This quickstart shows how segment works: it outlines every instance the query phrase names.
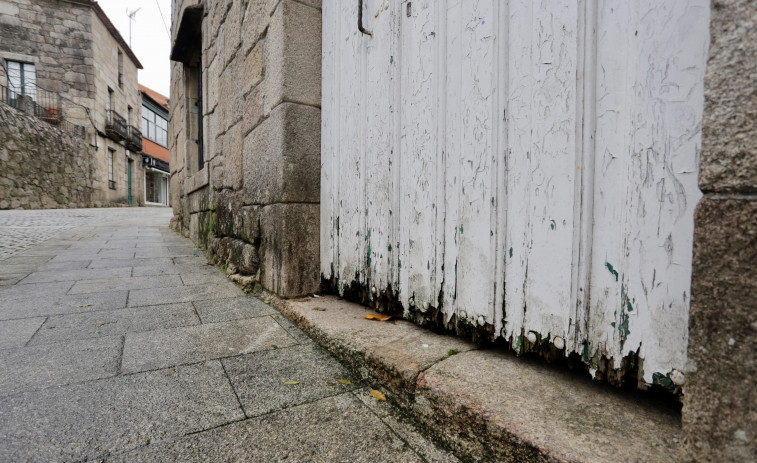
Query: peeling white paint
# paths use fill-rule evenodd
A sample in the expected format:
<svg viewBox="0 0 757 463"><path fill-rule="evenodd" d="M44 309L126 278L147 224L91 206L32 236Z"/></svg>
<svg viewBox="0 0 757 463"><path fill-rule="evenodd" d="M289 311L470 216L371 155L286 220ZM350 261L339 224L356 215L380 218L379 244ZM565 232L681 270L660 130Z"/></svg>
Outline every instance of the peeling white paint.
<svg viewBox="0 0 757 463"><path fill-rule="evenodd" d="M391 287L407 311L441 307L445 317L484 327L520 347L520 335L536 333L591 362L601 356L613 359L612 368L620 368L622 358L636 351L643 360L643 381L651 384L653 374L669 375L685 366L686 356L694 208L701 195L697 183L703 101L703 80L708 44L709 4L706 0L559 1L505 0L415 0L410 17L404 0L365 0L364 25L373 35L362 35L357 29L357 1L323 2L323 40L321 269L325 277L336 277L345 286L357 280L374 297Z"/></svg>

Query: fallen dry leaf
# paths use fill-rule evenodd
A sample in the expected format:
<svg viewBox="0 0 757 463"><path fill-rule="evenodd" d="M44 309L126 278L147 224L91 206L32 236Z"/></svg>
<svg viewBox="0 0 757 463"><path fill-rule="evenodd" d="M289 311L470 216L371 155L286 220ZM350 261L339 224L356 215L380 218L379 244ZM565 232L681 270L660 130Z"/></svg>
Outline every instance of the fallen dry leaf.
<svg viewBox="0 0 757 463"><path fill-rule="evenodd" d="M372 396L376 399L380 401L386 401L386 397L380 391L376 390L371 390L370 392Z"/></svg>
<svg viewBox="0 0 757 463"><path fill-rule="evenodd" d="M342 379L338 379L337 381L342 384L350 385L352 384L351 381Z"/></svg>
<svg viewBox="0 0 757 463"><path fill-rule="evenodd" d="M170 369L165 372L165 376L171 376L176 372L172 369Z"/></svg>
<svg viewBox="0 0 757 463"><path fill-rule="evenodd" d="M391 315L379 314L375 314L371 313L373 314L367 314L363 316L367 319L371 319L381 321L386 321L392 318L392 316Z"/></svg>
<svg viewBox="0 0 757 463"><path fill-rule="evenodd" d="M96 320L96 322L97 324L102 326L102 324L103 326L106 322L102 320Z"/></svg>
<svg viewBox="0 0 757 463"><path fill-rule="evenodd" d="M301 383L298 381L284 381L283 384L288 385L295 385Z"/></svg>

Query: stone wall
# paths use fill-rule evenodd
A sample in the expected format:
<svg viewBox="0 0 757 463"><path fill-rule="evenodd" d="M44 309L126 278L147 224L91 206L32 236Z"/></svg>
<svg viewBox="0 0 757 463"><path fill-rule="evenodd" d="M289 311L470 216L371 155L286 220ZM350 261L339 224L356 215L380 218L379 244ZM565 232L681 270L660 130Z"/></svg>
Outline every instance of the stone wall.
<svg viewBox="0 0 757 463"><path fill-rule="evenodd" d="M58 93L74 102L92 108L95 95L93 86L95 74L92 44L93 40L93 16L91 7L65 2L42 0L0 0L0 58L4 65L6 60L34 63L36 68L37 84L46 89ZM82 125L89 126L88 117L83 109L74 105L65 105L66 117L73 122ZM6 85L6 74L0 71L0 84Z"/></svg>
<svg viewBox="0 0 757 463"><path fill-rule="evenodd" d="M185 61L172 63L170 139L172 162L171 198L175 214L175 225L188 233L193 240L207 246L212 259L232 265L241 273L253 276L255 282L282 296L291 297L319 291L320 111L321 1L261 0L242 2L224 0L186 1L174 0L174 51L191 44L184 43L179 30L188 10L202 5L203 149L205 162L203 170L198 168L196 119L192 112L196 105ZM183 56L172 56L181 61Z"/></svg>
<svg viewBox="0 0 757 463"><path fill-rule="evenodd" d="M757 3L749 0L716 0L712 2L710 55L705 82L705 108L703 126L703 144L700 166L700 187L705 194L698 206L695 221L694 254L688 357L691 363L684 392L683 427L686 460L698 462L757 461L757 358L757 197Z"/></svg>
<svg viewBox="0 0 757 463"><path fill-rule="evenodd" d="M53 126L36 118L22 113L0 102L0 209L24 209L86 207L92 207L92 160L95 150L83 140L73 137Z"/></svg>

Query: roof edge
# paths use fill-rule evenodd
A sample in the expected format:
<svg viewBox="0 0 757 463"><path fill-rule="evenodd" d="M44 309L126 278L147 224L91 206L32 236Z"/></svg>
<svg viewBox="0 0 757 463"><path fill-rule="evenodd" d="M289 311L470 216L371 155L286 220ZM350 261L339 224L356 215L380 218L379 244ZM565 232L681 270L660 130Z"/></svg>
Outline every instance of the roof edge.
<svg viewBox="0 0 757 463"><path fill-rule="evenodd" d="M92 0L62 0L66 2L88 6L93 9L93 10L111 34L121 46L132 61L136 65L137 69L144 69L141 63L136 56L129 45L125 41L108 17L96 1Z"/></svg>

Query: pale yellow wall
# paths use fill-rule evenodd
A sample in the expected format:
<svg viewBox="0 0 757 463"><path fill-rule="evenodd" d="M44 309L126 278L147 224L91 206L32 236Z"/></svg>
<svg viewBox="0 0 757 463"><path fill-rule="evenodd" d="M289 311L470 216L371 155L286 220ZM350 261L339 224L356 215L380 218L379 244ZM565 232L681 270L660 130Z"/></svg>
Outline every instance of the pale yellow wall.
<svg viewBox="0 0 757 463"><path fill-rule="evenodd" d="M132 107L132 118L127 123L141 130L141 96L138 90L138 70L133 62L92 10L93 36L93 52L95 71L95 104L92 112L95 123L99 130L104 131L107 117L107 109L108 89L113 90L113 109L123 117L128 119L128 107ZM126 202L128 193L126 148L111 139L97 136L98 147L95 161L96 199L104 203L113 202ZM129 158L133 160L132 185L133 204L144 204L144 172L141 161L141 156L132 152ZM116 189L111 191L108 186L108 147L116 151L113 170ZM118 50L123 53L123 85L118 87Z"/></svg>

